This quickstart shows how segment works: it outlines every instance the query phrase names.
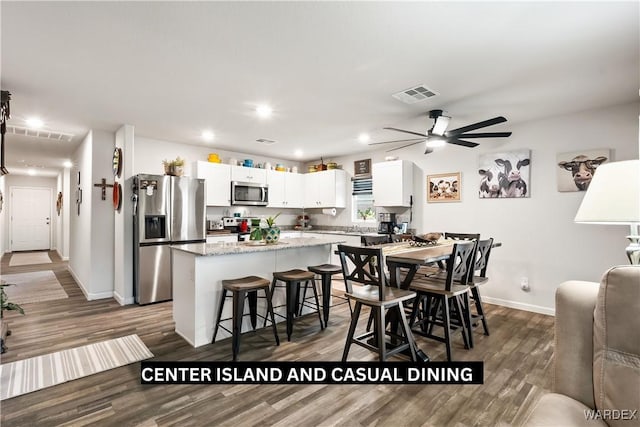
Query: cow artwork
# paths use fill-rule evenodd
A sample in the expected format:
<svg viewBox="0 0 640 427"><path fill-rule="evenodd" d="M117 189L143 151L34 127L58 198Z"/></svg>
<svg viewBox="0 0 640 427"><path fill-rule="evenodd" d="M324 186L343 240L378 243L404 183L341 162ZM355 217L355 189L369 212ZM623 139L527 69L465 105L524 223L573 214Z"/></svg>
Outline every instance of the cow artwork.
<svg viewBox="0 0 640 427"><path fill-rule="evenodd" d="M447 202L460 201L460 185L461 175L459 171L455 173L450 173L431 175L427 175L427 186L428 190L427 197L427 202Z"/></svg>
<svg viewBox="0 0 640 427"><path fill-rule="evenodd" d="M480 156L479 167L478 171L480 176L479 193L479 198L521 198L530 196L529 182L530 160L530 150L519 150L510 152L496 153L489 153Z"/></svg>
<svg viewBox="0 0 640 427"><path fill-rule="evenodd" d="M558 169L557 173L558 191L565 192L586 191L589 186L598 166L610 159L610 150L606 149L600 149L596 150L589 150L577 152L560 153L557 157L557 163Z"/></svg>

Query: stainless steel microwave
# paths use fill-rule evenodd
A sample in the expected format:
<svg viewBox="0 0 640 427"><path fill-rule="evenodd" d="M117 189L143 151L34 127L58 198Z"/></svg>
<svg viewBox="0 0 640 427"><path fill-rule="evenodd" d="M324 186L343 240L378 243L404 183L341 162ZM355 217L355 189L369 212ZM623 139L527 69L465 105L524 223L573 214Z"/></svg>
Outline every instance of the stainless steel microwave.
<svg viewBox="0 0 640 427"><path fill-rule="evenodd" d="M266 184L245 182L231 181L231 205L238 205L265 206L268 204L268 185Z"/></svg>

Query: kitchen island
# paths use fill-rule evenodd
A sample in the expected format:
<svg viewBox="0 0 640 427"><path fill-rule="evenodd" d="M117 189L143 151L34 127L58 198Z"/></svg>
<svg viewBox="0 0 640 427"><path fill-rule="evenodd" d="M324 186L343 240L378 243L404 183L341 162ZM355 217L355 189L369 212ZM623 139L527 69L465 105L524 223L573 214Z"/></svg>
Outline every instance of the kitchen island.
<svg viewBox="0 0 640 427"><path fill-rule="evenodd" d="M173 314L176 332L194 347L205 345L211 342L222 291L221 281L254 275L271 280L273 271L282 271L296 268L305 269L309 266L330 262L331 244L341 243L345 240L336 236L324 238L298 238L282 239L276 244L267 245L244 242L196 243L172 246ZM274 306L283 305L285 301L283 290L277 289L273 297ZM231 317L231 300L225 305L222 318ZM264 299L258 299L258 313L265 314ZM231 336L224 329L219 329L218 340ZM248 315L243 322L243 332L251 329ZM276 313L285 314L285 310L282 306ZM276 321L285 320L277 315Z"/></svg>

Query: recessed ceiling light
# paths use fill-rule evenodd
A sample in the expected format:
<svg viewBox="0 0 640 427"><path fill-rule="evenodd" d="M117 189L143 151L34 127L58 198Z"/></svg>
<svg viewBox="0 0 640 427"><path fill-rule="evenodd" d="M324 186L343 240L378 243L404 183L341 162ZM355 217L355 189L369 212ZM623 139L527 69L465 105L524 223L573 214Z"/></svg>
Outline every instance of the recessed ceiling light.
<svg viewBox="0 0 640 427"><path fill-rule="evenodd" d="M294 153L295 157L300 158L303 156L303 151L299 149L297 151L296 149Z"/></svg>
<svg viewBox="0 0 640 427"><path fill-rule="evenodd" d="M44 125L43 121L38 118L34 117L32 117L25 120L26 125L31 128L36 129L40 128Z"/></svg>
<svg viewBox="0 0 640 427"><path fill-rule="evenodd" d="M259 117L263 118L267 118L271 116L273 111L271 107L267 105L260 105L256 107L256 113Z"/></svg>
<svg viewBox="0 0 640 427"><path fill-rule="evenodd" d="M214 140L215 136L213 132L208 130L204 130L201 135L204 141L209 142Z"/></svg>
<svg viewBox="0 0 640 427"><path fill-rule="evenodd" d="M70 168L74 165L73 164L70 160L66 160L65 162L64 160L63 166L66 168Z"/></svg>
<svg viewBox="0 0 640 427"><path fill-rule="evenodd" d="M361 133L358 137L359 142L363 143L367 143L370 141L370 137L369 135L365 133Z"/></svg>
<svg viewBox="0 0 640 427"><path fill-rule="evenodd" d="M30 176L36 175L36 171L33 169L28 169L27 171L28 175L32 175Z"/></svg>

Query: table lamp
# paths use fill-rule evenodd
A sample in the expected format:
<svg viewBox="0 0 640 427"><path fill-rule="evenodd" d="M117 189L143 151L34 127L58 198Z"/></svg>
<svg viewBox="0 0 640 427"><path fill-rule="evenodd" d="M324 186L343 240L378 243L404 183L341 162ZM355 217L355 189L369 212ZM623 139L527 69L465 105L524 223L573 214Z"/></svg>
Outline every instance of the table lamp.
<svg viewBox="0 0 640 427"><path fill-rule="evenodd" d="M630 225L631 234L627 237L631 242L626 249L627 255L631 264L640 264L640 160L625 161L606 163L598 167L588 188L574 220L577 223L584 223Z"/></svg>

